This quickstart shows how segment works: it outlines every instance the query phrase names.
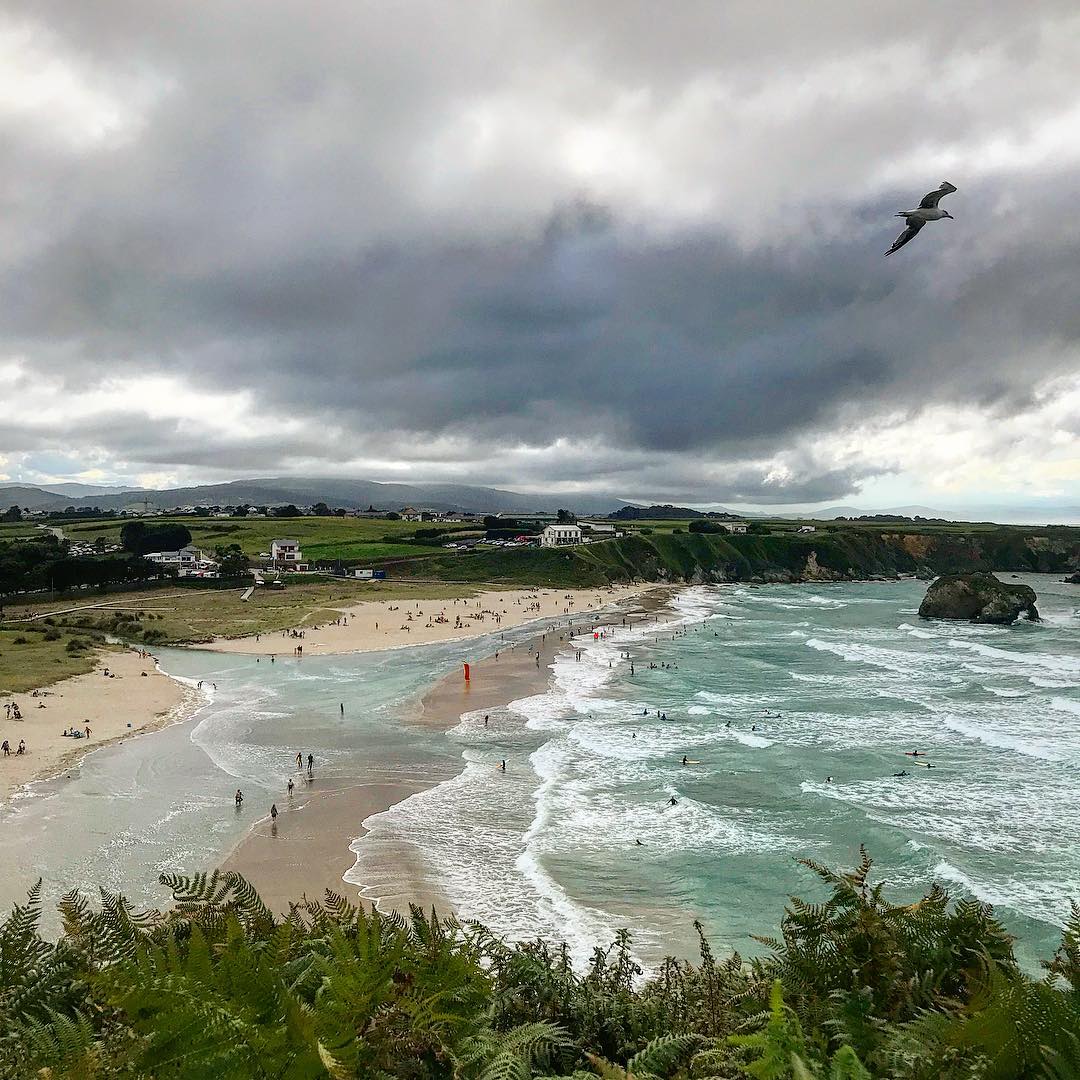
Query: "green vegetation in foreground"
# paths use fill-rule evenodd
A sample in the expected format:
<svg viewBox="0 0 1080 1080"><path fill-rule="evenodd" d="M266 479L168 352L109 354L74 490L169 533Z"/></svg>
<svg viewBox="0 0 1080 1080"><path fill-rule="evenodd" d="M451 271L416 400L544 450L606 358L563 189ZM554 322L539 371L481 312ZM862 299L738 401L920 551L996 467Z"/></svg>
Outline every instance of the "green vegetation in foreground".
<svg viewBox="0 0 1080 1080"><path fill-rule="evenodd" d="M207 588L164 585L158 589L100 597L84 592L66 602L60 599L49 604L7 605L5 630L31 637L27 626L48 629L41 621L29 625L11 622L32 608L38 612L80 609L50 616L53 628L64 633L107 633L128 641L151 645L207 642L215 637L238 637L324 623L337 617L345 609L359 602L440 599L468 595L472 590L451 584L398 582L361 582L338 579L329 581L298 576L289 578L286 588L257 587L247 602L240 599L245 588ZM55 642L56 653L64 652L63 642Z"/></svg>
<svg viewBox="0 0 1080 1080"><path fill-rule="evenodd" d="M42 688L60 680L92 670L104 646L100 634L39 624L32 627L0 627L0 696Z"/></svg>
<svg viewBox="0 0 1080 1080"><path fill-rule="evenodd" d="M429 918L413 907L410 918L360 910L334 895L293 905L286 920L275 917L244 879L234 874L162 877L175 902L166 913L133 911L123 899L103 890L100 913L74 892L60 903L64 934L55 945L39 936L40 887L0 925L0 1078L115 1078L407 1078L411 1080L527 1080L534 1077L619 1080L788 1080L1066 1080L1080 1075L1080 908L1074 906L1060 949L1037 980L1019 970L1009 937L988 906L969 899L955 902L937 885L916 905L894 906L869 879L871 863L865 854L859 868L840 873L806 862L831 891L822 904L792 898L768 958L716 960L703 935L698 964L669 960L643 982L623 932L609 948L597 948L586 971L572 971L566 951L537 942L509 945L475 924Z"/></svg>

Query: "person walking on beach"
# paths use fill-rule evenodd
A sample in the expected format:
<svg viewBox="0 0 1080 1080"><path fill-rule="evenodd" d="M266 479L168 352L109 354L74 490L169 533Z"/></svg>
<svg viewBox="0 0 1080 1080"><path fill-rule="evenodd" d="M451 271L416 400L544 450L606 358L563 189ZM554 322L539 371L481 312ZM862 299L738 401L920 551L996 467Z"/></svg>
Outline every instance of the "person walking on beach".
<svg viewBox="0 0 1080 1080"><path fill-rule="evenodd" d="M303 760L302 753L298 752L296 756L296 763L298 769L302 769L303 765Z"/></svg>
<svg viewBox="0 0 1080 1080"><path fill-rule="evenodd" d="M235 794L235 805L237 810L241 809L243 800L243 795L242 790L238 788Z"/></svg>
<svg viewBox="0 0 1080 1080"><path fill-rule="evenodd" d="M287 793L290 798L293 794L294 788L294 783L292 778L290 777L287 783Z"/></svg>
<svg viewBox="0 0 1080 1080"><path fill-rule="evenodd" d="M272 821L276 822L278 815L278 811L275 803L271 805L270 813Z"/></svg>

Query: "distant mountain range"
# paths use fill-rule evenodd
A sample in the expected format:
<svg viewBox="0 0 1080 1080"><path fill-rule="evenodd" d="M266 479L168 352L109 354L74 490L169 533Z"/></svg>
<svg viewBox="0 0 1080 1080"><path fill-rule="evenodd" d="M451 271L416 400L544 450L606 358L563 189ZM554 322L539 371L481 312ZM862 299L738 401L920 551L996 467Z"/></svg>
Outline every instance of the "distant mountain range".
<svg viewBox="0 0 1080 1080"><path fill-rule="evenodd" d="M223 483L164 489L147 489L67 483L36 485L14 482L0 483L0 510L14 504L26 509L62 510L68 507L121 510L127 508L169 509L188 505L271 505L289 503L303 506L322 501L335 508L397 510L405 506L444 511L470 510L481 513L548 511L564 508L581 515L604 515L639 503L609 495L525 494L504 489L456 484L409 484L317 477L281 477L236 480ZM918 504L871 510L842 504L817 510L735 511L711 504L709 512L753 519L794 518L825 520L876 514L962 521L994 521L1002 523L1080 523L1080 507L1053 506L1046 500L1032 500L1024 507L976 506L946 511Z"/></svg>
<svg viewBox="0 0 1080 1080"><path fill-rule="evenodd" d="M73 497L94 496L118 494L134 490L128 487L95 485L71 482L40 485L28 485L15 482L0 483L0 491L16 488L39 491ZM0 501L5 497L0 494Z"/></svg>
<svg viewBox="0 0 1080 1080"><path fill-rule="evenodd" d="M282 504L311 505L322 500L333 507L396 510L406 506L444 511L473 511L481 513L547 511L565 508L581 514L604 514L625 503L609 496L528 495L501 489L450 484L402 484L328 478L288 477L229 481L225 483L156 490L146 489L99 489L82 495L58 490L65 485L46 487L12 484L0 486L0 504L20 506L25 509L61 510L69 506L119 510L147 505L152 509L168 509L190 505L267 505Z"/></svg>

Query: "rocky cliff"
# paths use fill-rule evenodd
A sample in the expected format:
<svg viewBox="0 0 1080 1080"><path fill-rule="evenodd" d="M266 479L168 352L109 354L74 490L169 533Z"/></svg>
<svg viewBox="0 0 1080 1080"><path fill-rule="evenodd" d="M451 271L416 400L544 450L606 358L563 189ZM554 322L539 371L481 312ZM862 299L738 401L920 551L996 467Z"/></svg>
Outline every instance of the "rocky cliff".
<svg viewBox="0 0 1080 1080"><path fill-rule="evenodd" d="M1011 625L1022 613L1030 620L1037 620L1036 595L1033 589L1025 585L1005 584L992 574L985 573L942 576L931 584L919 608L920 617L930 619L950 619L981 623Z"/></svg>

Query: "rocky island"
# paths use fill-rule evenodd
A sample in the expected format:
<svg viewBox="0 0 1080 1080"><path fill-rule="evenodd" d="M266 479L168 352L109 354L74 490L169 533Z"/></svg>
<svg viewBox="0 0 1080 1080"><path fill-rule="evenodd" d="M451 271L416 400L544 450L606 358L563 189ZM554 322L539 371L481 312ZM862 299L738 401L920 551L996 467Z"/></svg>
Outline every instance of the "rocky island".
<svg viewBox="0 0 1080 1080"><path fill-rule="evenodd" d="M990 572L941 576L931 584L920 606L918 614L921 618L963 620L978 623L1010 625L1023 613L1028 620L1035 621L1039 618L1036 606L1037 595L1030 586L1003 583Z"/></svg>

